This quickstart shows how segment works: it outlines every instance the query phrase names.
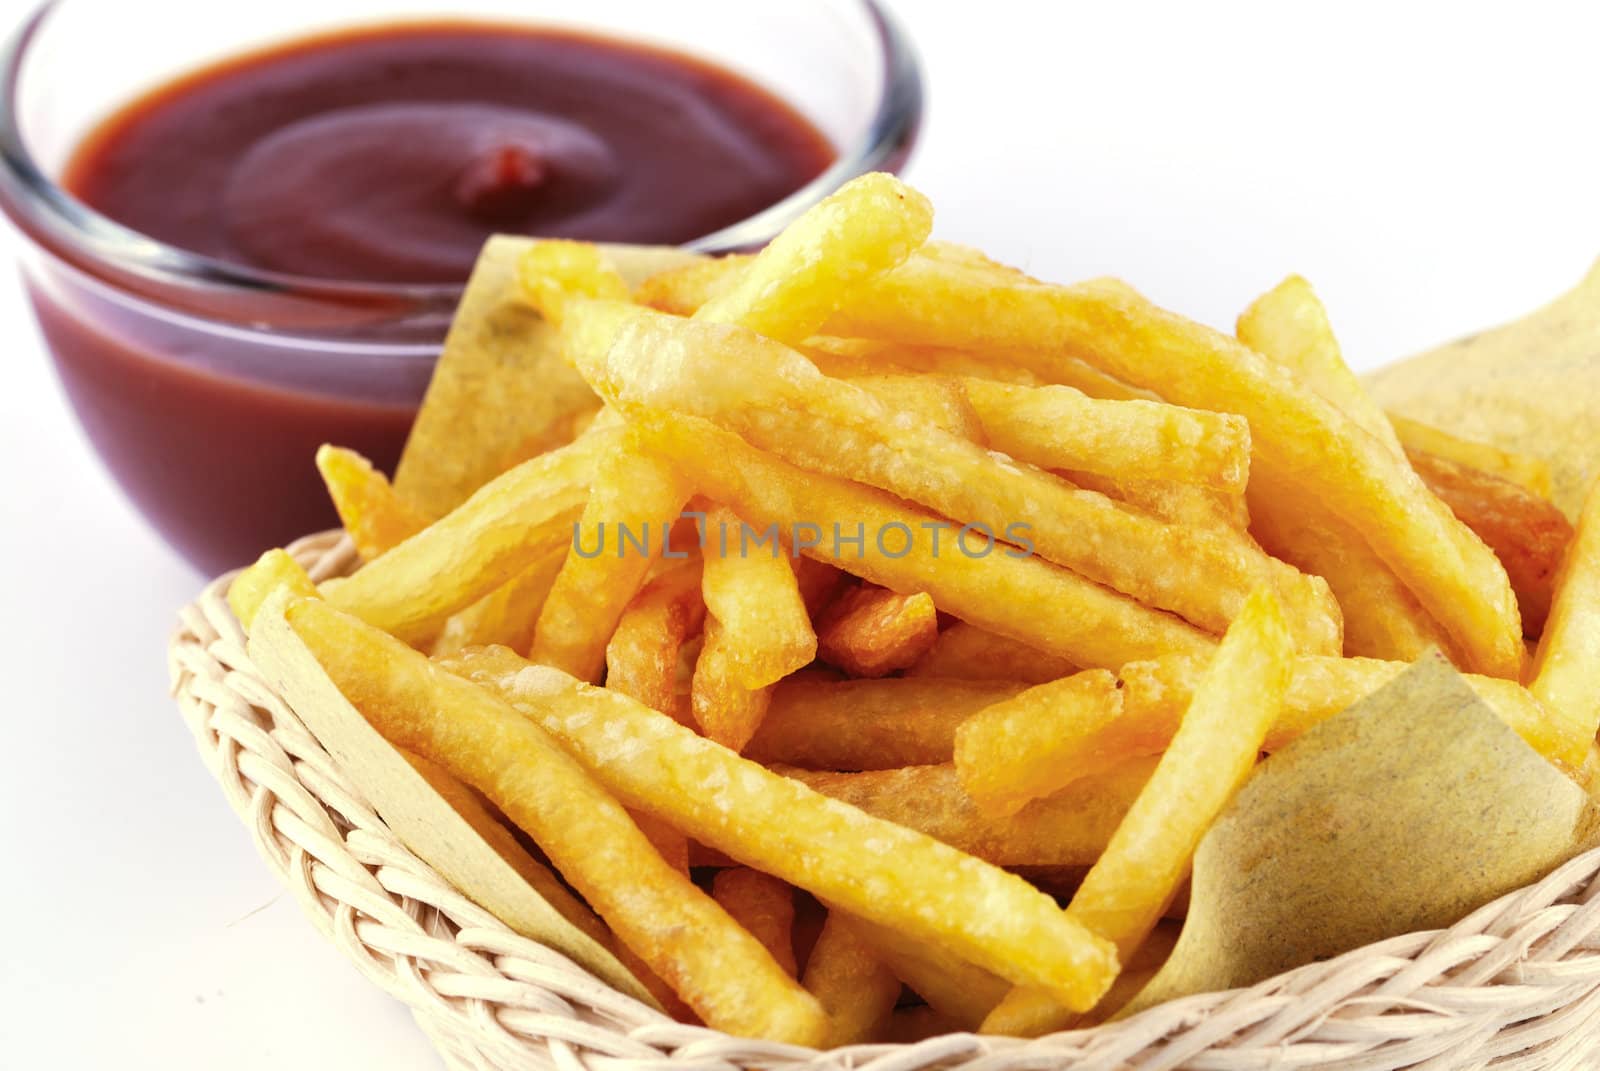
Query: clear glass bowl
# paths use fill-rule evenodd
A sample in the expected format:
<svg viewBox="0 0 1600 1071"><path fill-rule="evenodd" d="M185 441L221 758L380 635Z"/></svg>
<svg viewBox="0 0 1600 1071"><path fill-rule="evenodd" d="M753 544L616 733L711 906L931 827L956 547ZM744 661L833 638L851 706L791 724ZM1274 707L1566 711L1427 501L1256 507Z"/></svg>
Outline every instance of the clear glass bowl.
<svg viewBox="0 0 1600 1071"><path fill-rule="evenodd" d="M54 181L80 140L114 108L185 71L279 42L349 27L447 18L565 28L671 48L736 70L787 100L834 142L838 161L812 183L759 214L689 244L712 253L760 245L806 208L857 174L902 166L916 137L922 106L920 71L904 34L874 0L808 0L803 4L753 4L736 0L479 0L456 8L406 0L277 0L270 4L231 5L202 19L186 0L53 0L28 17L0 57L0 205L23 236L23 279L63 385L96 451L138 509L180 554L209 574L244 563L263 549L334 522L311 462L321 442L348 444L392 471L458 298L459 287L346 284L254 271L164 246L91 211Z"/></svg>

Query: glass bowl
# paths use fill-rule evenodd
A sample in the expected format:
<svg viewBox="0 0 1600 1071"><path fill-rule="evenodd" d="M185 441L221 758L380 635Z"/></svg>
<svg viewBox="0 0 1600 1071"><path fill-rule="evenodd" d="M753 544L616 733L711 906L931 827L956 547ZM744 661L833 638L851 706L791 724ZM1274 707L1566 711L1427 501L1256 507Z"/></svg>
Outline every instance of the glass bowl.
<svg viewBox="0 0 1600 1071"><path fill-rule="evenodd" d="M311 461L323 441L351 446L392 472L436 358L461 287L335 283L242 268L161 244L90 210L55 182L80 140L115 108L184 72L281 42L357 26L462 19L573 30L671 49L731 68L788 101L834 142L837 161L807 186L748 219L688 243L695 250L718 252L761 245L806 208L861 172L900 168L916 138L922 107L921 73L905 35L875 0L809 0L804 4L752 4L738 0L479 0L452 8L409 0L277 0L204 16L186 0L52 0L27 17L0 57L0 205L20 232L23 281L67 395L98 454L137 508L177 552L208 574L244 564L263 549L335 523Z"/></svg>

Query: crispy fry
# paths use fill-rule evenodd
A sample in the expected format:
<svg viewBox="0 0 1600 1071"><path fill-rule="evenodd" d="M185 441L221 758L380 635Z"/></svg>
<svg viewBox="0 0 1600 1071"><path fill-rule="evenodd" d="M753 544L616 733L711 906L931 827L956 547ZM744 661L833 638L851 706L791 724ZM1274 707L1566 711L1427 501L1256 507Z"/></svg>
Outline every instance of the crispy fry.
<svg viewBox="0 0 1600 1071"><path fill-rule="evenodd" d="M625 430L623 441L597 464L594 481L580 521L573 529L573 544L540 612L531 649L531 658L593 683L599 681L604 670L606 647L626 606L642 586L652 564L666 551L667 534L688 501L692 487L671 465L640 446L633 432Z"/></svg>
<svg viewBox="0 0 1600 1071"><path fill-rule="evenodd" d="M1088 359L1120 379L1156 390L1174 403L1247 417L1253 440L1252 468L1302 480L1301 498L1321 502L1360 532L1454 638L1474 670L1517 678L1525 657L1514 596L1498 562L1397 457L1314 392L1236 341L1162 310L1135 296L1094 286L1062 287L1018 282L997 286L992 275L915 257L874 284L857 289L827 331L912 344L937 343L975 349L991 347L1027 357L1028 365L1047 379L1064 354Z"/></svg>
<svg viewBox="0 0 1600 1071"><path fill-rule="evenodd" d="M398 641L316 599L301 599L287 607L285 618L345 695L393 743L439 763L456 777L482 791L509 818L528 832L559 870L619 936L710 1025L744 1036L781 1037L803 1044L820 1042L827 1024L819 1005L787 976L764 948L660 856L619 804L538 725L489 692L447 672Z"/></svg>
<svg viewBox="0 0 1600 1071"><path fill-rule="evenodd" d="M1439 498L1494 551L1505 568L1517 597L1527 635L1537 637L1542 631L1549 612L1554 578L1573 535L1572 525L1554 504L1516 483L1450 459L1418 450L1406 451L1415 470Z"/></svg>
<svg viewBox="0 0 1600 1071"><path fill-rule="evenodd" d="M1004 682L951 680L932 678L833 681L792 678L776 685L767 716L744 752L756 761L827 770L865 770L948 763L952 757L952 743L960 723L984 707L1013 697L1026 686Z"/></svg>
<svg viewBox="0 0 1600 1071"><path fill-rule="evenodd" d="M742 751L764 719L771 702L772 685L748 686L740 681L735 665L746 658L747 645L713 617L708 617L705 624L703 643L695 662L691 688L691 706L694 720L706 737L736 752Z"/></svg>
<svg viewBox="0 0 1600 1071"><path fill-rule="evenodd" d="M1242 343L1297 375L1301 381L1339 410L1397 457L1403 457L1400 442L1385 413L1368 393L1344 360L1325 308L1305 278L1293 274L1258 299L1237 320L1236 335Z"/></svg>
<svg viewBox="0 0 1600 1071"><path fill-rule="evenodd" d="M364 561L370 561L417 532L427 524L427 518L396 495L386 477L356 451L325 444L317 450L316 464L343 525Z"/></svg>
<svg viewBox="0 0 1600 1071"><path fill-rule="evenodd" d="M730 915L763 944L782 968L793 977L798 973L794 944L795 905L793 888L781 880L747 867L736 867L719 871L713 880L712 896Z"/></svg>
<svg viewBox="0 0 1600 1071"><path fill-rule="evenodd" d="M451 614L482 598L552 551L570 542L572 524L580 516L598 460L619 443L621 429L608 428L588 433L570 445L524 463L489 482L449 514L370 563L325 595L333 605L405 640L428 637Z"/></svg>
<svg viewBox="0 0 1600 1071"><path fill-rule="evenodd" d="M1125 480L1150 479L1196 484L1232 494L1242 494L1248 478L1250 450L1249 427L1242 418L1143 400L1109 401L1091 398L1072 387L1058 385L1030 388L972 378L961 384L992 448L1044 469L1089 471Z"/></svg>
<svg viewBox="0 0 1600 1071"><path fill-rule="evenodd" d="M906 414L946 433L979 444L988 444L984 428L960 382L951 376L899 373L880 373L850 376L850 382L878 399L886 408Z"/></svg>
<svg viewBox="0 0 1600 1071"><path fill-rule="evenodd" d="M815 333L852 290L894 268L923 243L932 227L932 207L924 196L884 172L857 177L804 213L753 259L734 284L696 309L694 317L712 323L739 323L767 337L796 343Z"/></svg>
<svg viewBox="0 0 1600 1071"><path fill-rule="evenodd" d="M914 538L926 526L949 525L936 515L917 510L884 493L842 480L799 470L700 420L654 413L637 421L653 447L695 473L698 485L758 524L778 525L787 532L816 536L817 542L799 549L890 590L927 591L942 610L1077 664L1109 667L1174 651L1203 654L1212 648L1212 638L1171 615L1163 614L1037 558L1016 556L1000 548L978 559L958 553L933 554L929 540ZM865 533L913 532L908 552L898 557L867 534L858 547L826 538L814 518L852 518Z"/></svg>
<svg viewBox="0 0 1600 1071"><path fill-rule="evenodd" d="M1006 994L1008 987L1005 981L990 972L966 962L933 946L910 940L901 934L858 918L848 917L841 921L872 949L898 978L950 1021L957 1030L975 1029Z"/></svg>
<svg viewBox="0 0 1600 1071"><path fill-rule="evenodd" d="M284 549L273 549L266 552L253 564L239 573L230 584L227 595L229 606L248 635L262 603L280 587L287 587L297 596L317 596L317 588L301 566Z"/></svg>
<svg viewBox="0 0 1600 1071"><path fill-rule="evenodd" d="M661 815L689 836L808 891L829 904L934 946L1013 981L1041 985L1072 1006L1091 1007L1109 985L1116 963L1106 946L1058 911L1051 900L1019 879L914 831L864 815L746 760L624 696L587 686L548 667L535 667L498 647L466 656L451 663L556 735L604 783L631 804ZM967 924L980 916L987 921L980 929ZM864 866L876 876L863 881Z"/></svg>
<svg viewBox="0 0 1600 1071"><path fill-rule="evenodd" d="M1037 386L1042 382L1033 372L990 355L934 346L901 346L872 340L814 336L795 346L824 373L837 378L868 378L876 376L922 376L973 377L1026 386Z"/></svg>
<svg viewBox="0 0 1600 1071"><path fill-rule="evenodd" d="M568 554L567 547L563 546L550 551L483 598L448 618L429 651L436 656L452 654L471 646L498 644L525 651L532 643L538 618Z"/></svg>
<svg viewBox="0 0 1600 1071"><path fill-rule="evenodd" d="M1014 814L1030 801L1048 796L1070 784L1078 775L1069 765L1073 741L1100 731L1122 713L1122 699L1115 676L1107 670L1091 670L1028 690L976 713L960 725L954 737L953 759L963 787L983 811L1002 816ZM1064 757L1056 748L1059 743L1067 744Z"/></svg>
<svg viewBox="0 0 1600 1071"><path fill-rule="evenodd" d="M906 677L925 677L980 681L1004 681L1025 684L1040 684L1076 673L1076 667L1066 660L1013 639L964 622L956 622L941 631L932 648L907 671Z"/></svg>
<svg viewBox="0 0 1600 1071"><path fill-rule="evenodd" d="M1003 818L985 816L962 787L952 765L920 766L854 773L841 773L784 768L781 772L823 794L844 801L872 815L921 832L999 866L1082 866L1095 862L1154 766L1154 759L1136 757L1107 772L1083 777L1053 796L1027 804L1015 815Z"/></svg>
<svg viewBox="0 0 1600 1071"><path fill-rule="evenodd" d="M569 355L600 395L634 419L657 408L701 417L807 469L869 484L930 507L993 540L1025 538L1041 556L1154 606L1175 611L1203 628L1222 630L1254 586L1273 584L1295 610L1294 620L1308 651L1338 650L1337 608L1323 583L1266 556L1252 543L1227 530L1176 528L1028 466L1020 466L973 443L895 415L859 387L823 376L797 352L739 328L698 324L638 309L609 346L596 345L584 318L590 308L607 324L616 322L617 310L602 303L585 303L568 314L577 324Z"/></svg>
<svg viewBox="0 0 1600 1071"><path fill-rule="evenodd" d="M1280 476L1269 471L1260 474L1250 489L1254 532L1271 553L1328 582L1344 613L1346 655L1412 661L1433 648L1453 649L1447 633L1354 526L1336 516L1320 503L1305 500ZM1290 372L1340 410L1399 459L1405 456L1389 421L1344 362L1325 309L1302 277L1292 276L1257 300L1238 320L1239 340Z"/></svg>
<svg viewBox="0 0 1600 1071"><path fill-rule="evenodd" d="M1265 590L1255 593L1225 637L1191 701L1171 745L1068 906L1067 913L1116 945L1120 961L1127 962L1157 924L1166 906L1188 874L1195 849L1213 821L1254 768L1268 730L1277 720L1293 674L1294 646L1276 596ZM985 1019L982 1029L995 1034L1045 1033L1071 1025L1073 1009L1062 1008L1055 1023L1040 1013L1039 1002L1055 997L1039 987L1018 987Z"/></svg>
<svg viewBox="0 0 1600 1071"><path fill-rule="evenodd" d="M1515 483L1542 499L1552 499L1553 481L1550 465L1543 458L1507 450L1491 444L1462 438L1437 428L1390 411L1387 415L1392 428L1407 452L1420 452L1443 458Z"/></svg>
<svg viewBox="0 0 1600 1071"><path fill-rule="evenodd" d="M1582 767L1600 724L1600 490L1591 488L1555 587L1555 595L1548 622L1538 649L1531 690L1552 714L1564 743L1559 756L1574 769Z"/></svg>
<svg viewBox="0 0 1600 1071"><path fill-rule="evenodd" d="M735 638L738 646L729 652L731 674L736 682L750 689L770 685L810 662L816 655L817 641L786 549L777 532L771 526L759 532L728 508L718 507L708 512L702 592L708 614Z"/></svg>
<svg viewBox="0 0 1600 1071"><path fill-rule="evenodd" d="M517 281L523 295L548 322L559 325L566 302L573 297L625 301L630 297L627 284L599 247L588 243L557 239L543 239L533 243L517 260Z"/></svg>
<svg viewBox="0 0 1600 1071"><path fill-rule="evenodd" d="M1199 663L1180 657L1125 665L1120 674L1124 688L1124 715L1084 742L1073 767L1090 771L1126 760L1129 756L1155 754L1165 749L1199 680ZM1360 658L1300 657L1295 660L1294 673L1281 717L1268 734L1264 748L1272 752L1395 679L1407 668L1407 663ZM1467 683L1524 740L1547 757L1561 761L1566 753L1558 726L1536 698L1516 682L1468 674Z"/></svg>
<svg viewBox="0 0 1600 1071"><path fill-rule="evenodd" d="M925 592L903 595L872 585L863 585L850 590L832 604L816 623L819 657L856 677L878 677L911 666L931 649L939 632L934 602Z"/></svg>
<svg viewBox="0 0 1600 1071"><path fill-rule="evenodd" d="M1134 506L1170 523L1194 527L1230 529L1239 533L1249 533L1250 518L1245 496L1218 492L1194 485L1160 480L1121 480L1082 471L1067 471L1062 474L1072 483Z"/></svg>
<svg viewBox="0 0 1600 1071"><path fill-rule="evenodd" d="M677 698L677 678L681 648L691 635L700 630L706 613L701 590L702 564L698 555L666 571L645 586L624 611L608 645L606 686L636 699L662 713L673 714Z"/></svg>
<svg viewBox="0 0 1600 1071"><path fill-rule="evenodd" d="M1267 550L1304 571L1325 578L1342 608L1345 627L1344 650L1345 655L1411 662L1431 649L1453 650L1452 640L1397 576L1371 549L1357 530L1315 503L1295 501L1292 508L1259 508L1261 502L1285 502L1290 496L1281 495L1269 477L1261 477L1252 488L1251 499L1259 504L1253 512L1252 530Z"/></svg>
<svg viewBox="0 0 1600 1071"><path fill-rule="evenodd" d="M807 961L802 984L817 999L829 1016L830 1031L822 1047L831 1048L870 1041L895 1008L901 993L901 981L841 913L830 911Z"/></svg>

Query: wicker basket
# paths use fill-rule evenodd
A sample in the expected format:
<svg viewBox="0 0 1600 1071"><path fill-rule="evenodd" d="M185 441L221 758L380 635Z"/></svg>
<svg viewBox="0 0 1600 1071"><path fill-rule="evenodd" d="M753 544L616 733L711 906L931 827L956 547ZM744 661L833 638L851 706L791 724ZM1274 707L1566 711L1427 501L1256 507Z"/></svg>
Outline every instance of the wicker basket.
<svg viewBox="0 0 1600 1071"><path fill-rule="evenodd" d="M1122 1022L1027 1042L959 1034L908 1045L871 1045L825 1052L741 1039L675 1022L606 986L559 954L510 931L409 852L349 783L293 711L267 687L247 657L240 628L225 603L226 576L185 609L169 650L173 691L212 771L274 872L293 891L312 920L370 979L407 1004L451 1068L502 1071L554 1067L564 1071L728 1071L760 1067L914 1071L936 1067L974 1071L1211 1069L1507 1069L1600 1068L1600 849L1575 858L1542 881L1492 903L1447 930L1408 934L1284 974L1249 989L1201 995L1157 1007ZM336 532L300 540L290 550L319 579L342 574L355 562L350 545Z"/></svg>

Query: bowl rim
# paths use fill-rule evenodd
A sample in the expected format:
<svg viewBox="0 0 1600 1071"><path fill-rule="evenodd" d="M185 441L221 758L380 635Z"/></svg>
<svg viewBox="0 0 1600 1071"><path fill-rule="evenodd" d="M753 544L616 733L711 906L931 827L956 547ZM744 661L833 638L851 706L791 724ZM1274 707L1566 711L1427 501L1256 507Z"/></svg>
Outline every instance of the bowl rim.
<svg viewBox="0 0 1600 1071"><path fill-rule="evenodd" d="M28 14L0 48L0 204L32 242L80 271L146 295L188 292L348 307L402 319L454 307L466 284L394 284L331 280L257 269L197 254L150 238L99 213L64 189L35 160L23 136L17 104L23 70L36 37L63 0L43 0ZM921 124L925 98L921 63L904 27L879 0L844 0L861 11L878 41L883 79L876 107L861 139L840 149L835 162L804 186L752 216L684 244L685 249L714 255L763 244L800 214L851 179L866 172L896 166L910 152Z"/></svg>

